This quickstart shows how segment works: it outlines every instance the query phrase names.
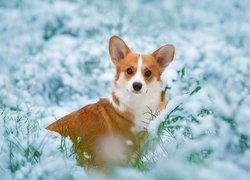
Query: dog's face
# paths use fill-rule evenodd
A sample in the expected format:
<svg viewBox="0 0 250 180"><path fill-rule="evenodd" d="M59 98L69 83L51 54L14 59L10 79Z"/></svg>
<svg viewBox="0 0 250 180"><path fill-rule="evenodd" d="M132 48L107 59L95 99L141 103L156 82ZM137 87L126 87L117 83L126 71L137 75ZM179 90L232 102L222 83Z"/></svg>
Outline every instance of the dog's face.
<svg viewBox="0 0 250 180"><path fill-rule="evenodd" d="M149 92L153 92L155 88L161 88L162 84L161 77L160 79L162 73L168 65L172 62L174 55L174 45L167 45L163 46L151 54L149 55L143 55L132 53L128 47L122 39L117 36L112 36L109 43L109 50L112 61L116 67L115 84L116 88L118 88L128 94L133 95L142 95Z"/></svg>

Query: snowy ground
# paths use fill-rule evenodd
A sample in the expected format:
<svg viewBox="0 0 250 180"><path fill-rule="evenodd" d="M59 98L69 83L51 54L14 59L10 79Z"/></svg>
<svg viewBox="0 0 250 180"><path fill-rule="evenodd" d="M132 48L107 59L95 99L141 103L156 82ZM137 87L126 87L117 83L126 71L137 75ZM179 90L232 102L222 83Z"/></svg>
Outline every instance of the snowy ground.
<svg viewBox="0 0 250 180"><path fill-rule="evenodd" d="M250 22L250 0L228 0L222 1L212 0L194 1L169 0L153 1L144 0L130 1L95 1L87 0L81 1L73 0L63 1L47 0L41 1L19 0L0 0L0 173L2 179L83 179L95 175L89 174L76 164L74 157L70 148L70 141L45 131L44 127L58 118L101 97L107 97L110 92L110 82L113 76L114 70L107 52L108 40L111 35L119 34L135 52L149 53L165 43L173 43L176 48L176 56L174 61L163 76L164 82L168 90L169 103L167 109L149 125L150 138L147 146L135 165L127 168L116 167L113 173L121 179L248 179L250 175L250 53Z"/></svg>

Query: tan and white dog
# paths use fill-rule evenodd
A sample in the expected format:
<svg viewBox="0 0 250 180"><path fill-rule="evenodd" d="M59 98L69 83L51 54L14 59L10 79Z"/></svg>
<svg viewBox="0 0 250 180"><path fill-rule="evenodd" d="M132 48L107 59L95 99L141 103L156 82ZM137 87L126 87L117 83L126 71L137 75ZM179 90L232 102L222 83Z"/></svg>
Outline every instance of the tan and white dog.
<svg viewBox="0 0 250 180"><path fill-rule="evenodd" d="M64 136L69 136L73 142L75 150L77 155L77 159L84 165L88 167L95 166L103 166L114 163L121 163L127 160L130 155L138 149L138 142L136 134L146 128L149 123L148 112L155 113L161 111L166 105L166 99L162 95L163 87L161 75L165 69L172 61L174 57L174 45L165 45L156 50L152 54L146 55L137 54L132 52L121 38L117 36L111 36L109 43L109 52L116 69L115 77L113 83L113 90L109 99L101 99L96 103L88 105L70 114L65 116L48 126L46 129L57 132Z"/></svg>

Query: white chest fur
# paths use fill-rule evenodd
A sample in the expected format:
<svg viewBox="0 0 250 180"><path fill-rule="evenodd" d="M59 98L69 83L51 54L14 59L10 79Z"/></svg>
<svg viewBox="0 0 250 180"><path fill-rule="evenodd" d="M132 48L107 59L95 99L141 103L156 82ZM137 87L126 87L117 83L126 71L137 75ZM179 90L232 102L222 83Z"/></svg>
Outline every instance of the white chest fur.
<svg viewBox="0 0 250 180"><path fill-rule="evenodd" d="M150 121L157 111L161 96L162 86L161 82L160 82L155 79L147 87L147 89L145 93L139 94L130 93L129 91L122 89L120 89L116 87L113 92L114 92L115 96L119 99L119 106L113 102L112 97L111 99L111 103L122 112L127 111L131 112L134 116L135 127L134 128L135 132L138 132L142 130L147 127Z"/></svg>

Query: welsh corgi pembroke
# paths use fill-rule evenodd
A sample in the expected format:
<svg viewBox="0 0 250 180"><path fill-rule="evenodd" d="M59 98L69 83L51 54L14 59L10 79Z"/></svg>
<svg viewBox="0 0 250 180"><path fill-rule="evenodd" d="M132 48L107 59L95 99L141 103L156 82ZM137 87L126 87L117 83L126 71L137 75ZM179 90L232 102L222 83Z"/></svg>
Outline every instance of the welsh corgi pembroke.
<svg viewBox="0 0 250 180"><path fill-rule="evenodd" d="M161 47L149 55L143 55L132 52L122 39L118 36L112 36L109 41L109 51L112 61L115 66L116 72L113 82L113 89L110 98L101 99L97 102L86 106L65 116L48 126L47 129L58 133L65 137L69 136L73 143L73 146L76 153L77 160L83 165L87 167L91 167L95 166L100 167L112 164L121 164L127 161L129 157L138 149L139 144L136 134L146 128L150 120L148 112L155 113L159 112L166 107L166 99L163 93L163 84L161 79L161 75L166 68L173 60L175 49L173 45L168 44Z"/></svg>

